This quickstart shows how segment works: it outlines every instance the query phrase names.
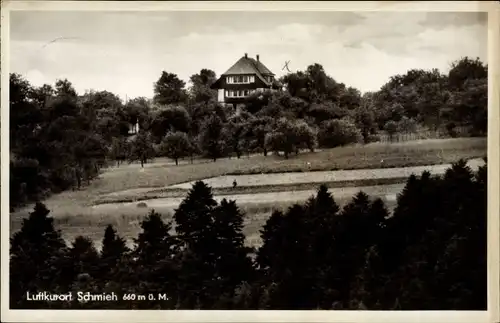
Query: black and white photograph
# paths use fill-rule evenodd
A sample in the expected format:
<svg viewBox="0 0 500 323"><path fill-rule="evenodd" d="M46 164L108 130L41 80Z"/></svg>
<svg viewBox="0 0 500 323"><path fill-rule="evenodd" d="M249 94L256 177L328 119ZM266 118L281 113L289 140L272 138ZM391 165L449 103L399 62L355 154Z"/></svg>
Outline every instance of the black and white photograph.
<svg viewBox="0 0 500 323"><path fill-rule="evenodd" d="M8 92L8 101L2 101L2 168L2 225L2 279L2 312L16 313L22 310L182 310L330 312L331 316L348 311L417 311L492 311L488 296L497 291L488 286L488 256L491 246L488 215L498 217L498 210L488 210L488 196L498 199L498 192L489 192L490 169L499 163L488 160L493 122L488 101L492 63L488 8L499 9L494 2L483 2L484 10L401 10L392 10L389 4L378 10L303 10L286 8L286 2L257 1L243 7L227 2L225 11L207 1L199 11L194 2L184 10L158 9L143 10L109 4L113 10L93 10L91 2L79 1L79 9L39 9L27 6L17 11L7 1L8 26L2 20L2 46L8 41L8 57L2 54L3 93ZM277 2L275 10L257 9ZM127 322L127 311L119 312Z"/></svg>

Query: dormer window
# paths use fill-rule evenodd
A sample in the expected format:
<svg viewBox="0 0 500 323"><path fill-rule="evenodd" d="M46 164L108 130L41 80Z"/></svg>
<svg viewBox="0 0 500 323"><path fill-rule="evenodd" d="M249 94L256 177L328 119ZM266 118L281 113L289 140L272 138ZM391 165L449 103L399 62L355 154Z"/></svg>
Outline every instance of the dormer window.
<svg viewBox="0 0 500 323"><path fill-rule="evenodd" d="M247 84L254 83L255 81L255 77L252 75L237 75L235 76L227 76L226 79L227 84Z"/></svg>

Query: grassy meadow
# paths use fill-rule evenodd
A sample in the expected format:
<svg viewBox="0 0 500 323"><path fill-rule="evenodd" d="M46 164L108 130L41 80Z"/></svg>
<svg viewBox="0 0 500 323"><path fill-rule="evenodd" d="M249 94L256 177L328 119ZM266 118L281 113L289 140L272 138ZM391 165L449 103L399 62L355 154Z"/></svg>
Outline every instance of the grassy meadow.
<svg viewBox="0 0 500 323"><path fill-rule="evenodd" d="M315 171L362 169L402 167L440 164L454 162L461 158L480 158L486 155L487 145L487 138L456 138L454 139L437 139L388 144L384 143L374 143L366 145L356 145L313 152L307 152L285 159L279 156L272 155L265 157L261 155L253 155L249 157L220 159L215 162L203 159L196 160L193 164L186 162L176 166L166 159L158 159L142 168L137 164L109 168L85 190L92 196L132 189L143 188L155 188L224 175L234 175Z"/></svg>
<svg viewBox="0 0 500 323"><path fill-rule="evenodd" d="M71 239L80 234L92 237L98 240L102 239L104 228L107 224L115 225L119 233L128 238L135 237L140 229L139 224L149 210L135 206L125 206L121 203L164 197L182 197L186 190L165 190L166 186L197 180L226 175L270 174L297 172L383 168L417 166L451 163L462 159L480 158L486 156L487 146L486 138L458 138L454 139L436 139L397 143L376 143L343 147L313 152L305 152L287 159L280 156L270 155L266 157L259 155L245 156L241 158L221 159L215 162L196 158L192 165L189 161L183 161L177 166L167 159L156 159L142 168L137 164L128 164L106 168L99 177L81 190L69 191L54 195L44 202L50 210L56 224L66 238ZM247 203L240 206L246 214L245 233L250 241L258 241L258 232L273 210L287 207L294 202L266 202L260 203ZM247 194L281 192L316 189L319 183L308 183L254 186L250 188L244 186L215 188L213 194ZM392 178L390 179L368 179L357 182L324 182L329 187L381 185L387 185L404 182L405 178ZM11 231L14 232L20 228L21 221L32 209L32 205L11 213ZM171 219L173 208L154 208L167 219ZM98 208L98 204L116 202L105 208ZM337 202L342 205L350 200L344 197Z"/></svg>

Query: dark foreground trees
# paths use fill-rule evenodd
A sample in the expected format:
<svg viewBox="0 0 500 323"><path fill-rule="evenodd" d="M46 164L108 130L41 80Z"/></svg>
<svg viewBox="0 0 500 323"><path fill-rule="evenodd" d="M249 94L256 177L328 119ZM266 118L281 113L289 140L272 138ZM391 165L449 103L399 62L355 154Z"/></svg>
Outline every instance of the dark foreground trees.
<svg viewBox="0 0 500 323"><path fill-rule="evenodd" d="M305 204L296 204L284 211L274 211L261 231L262 244L257 251L245 247L242 231L244 216L234 201L215 202L210 188L202 182L195 183L174 214L175 225L152 210L142 223L142 230L131 250L111 226L106 228L102 251L98 252L88 238L77 237L68 248L56 230L45 206L37 203L34 211L11 240L10 283L11 308L103 308L172 309L268 309L471 310L486 310L486 165L474 175L464 162L458 162L441 178L425 173L410 177L397 200L397 205L391 217L381 199L373 199L361 191L341 209L324 185ZM26 299L27 292L34 294L41 291L56 293L78 292L117 293L119 302L33 302ZM122 300L123 296L131 293L157 296L146 300Z"/></svg>

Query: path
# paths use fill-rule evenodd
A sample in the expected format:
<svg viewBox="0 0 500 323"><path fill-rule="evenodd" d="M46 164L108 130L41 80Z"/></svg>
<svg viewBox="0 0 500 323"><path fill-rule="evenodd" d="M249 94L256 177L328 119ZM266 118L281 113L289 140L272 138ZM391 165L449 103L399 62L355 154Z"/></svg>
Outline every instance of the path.
<svg viewBox="0 0 500 323"><path fill-rule="evenodd" d="M203 180L209 187L216 188L231 187L234 180L236 180L239 186L279 185L295 183L314 183L344 181L353 181L367 179L373 179L396 178L408 177L412 174L420 175L424 171L428 171L435 175L443 175L451 166L451 164L444 164L440 165L419 166L409 167L372 169L344 170L304 172L245 175L221 176ZM475 172L479 166L485 165L483 159L470 159L467 164ZM188 182L170 186L166 188L175 188L190 189L194 182Z"/></svg>

